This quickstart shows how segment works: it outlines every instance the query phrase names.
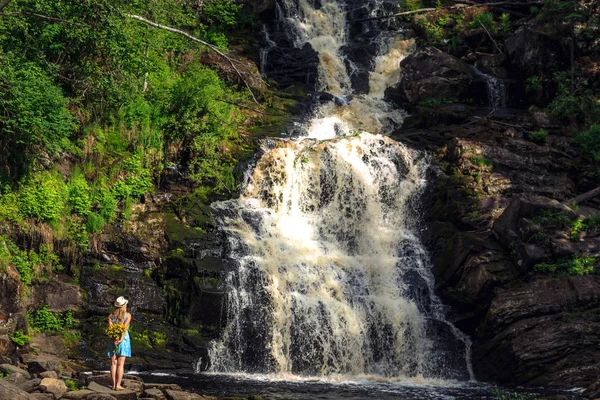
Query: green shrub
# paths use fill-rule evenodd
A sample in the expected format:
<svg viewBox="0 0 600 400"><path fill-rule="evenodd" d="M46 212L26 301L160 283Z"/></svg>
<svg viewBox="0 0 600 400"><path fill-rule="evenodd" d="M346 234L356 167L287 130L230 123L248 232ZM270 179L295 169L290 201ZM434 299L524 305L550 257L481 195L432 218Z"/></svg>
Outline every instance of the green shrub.
<svg viewBox="0 0 600 400"><path fill-rule="evenodd" d="M553 263L541 263L534 266L534 270L537 272L554 273L559 273L569 275L586 275L595 273L600 262L600 257L596 257L577 255L569 259Z"/></svg>
<svg viewBox="0 0 600 400"><path fill-rule="evenodd" d="M529 135L529 139L534 142L537 143L545 143L547 139L548 135L547 131L543 129L540 129L540 130L532 132Z"/></svg>
<svg viewBox="0 0 600 400"><path fill-rule="evenodd" d="M31 169L32 164L44 156L51 156L68 146L68 140L75 127L74 119L67 107L68 102L48 71L31 62L0 54L0 119L0 135L2 139L0 143L0 175L8 176L14 179L20 177Z"/></svg>
<svg viewBox="0 0 600 400"><path fill-rule="evenodd" d="M526 92L529 93L534 93L538 91L542 88L542 79L538 76L533 76L528 78L525 82L526 86L525 87Z"/></svg>
<svg viewBox="0 0 600 400"><path fill-rule="evenodd" d="M483 168L483 167L492 166L492 161L488 160L481 156L475 156L470 159L470 160L472 164L477 166Z"/></svg>
<svg viewBox="0 0 600 400"><path fill-rule="evenodd" d="M118 202L113 193L108 189L103 187L98 190L95 196L95 200L98 205L98 213L107 223L111 223L115 220L117 211Z"/></svg>
<svg viewBox="0 0 600 400"><path fill-rule="evenodd" d="M60 178L54 175L47 173L37 175L25 181L21 187L18 200L19 202L19 210L23 216L30 217L45 221L54 221L60 219L64 209L64 184Z"/></svg>
<svg viewBox="0 0 600 400"><path fill-rule="evenodd" d="M64 382L69 391L75 391L79 389L76 383L73 381L69 379L65 379Z"/></svg>
<svg viewBox="0 0 600 400"><path fill-rule="evenodd" d="M96 213L90 213L87 217L86 225L88 233L96 233L101 232L106 224L106 220L100 215Z"/></svg>
<svg viewBox="0 0 600 400"><path fill-rule="evenodd" d="M559 211L543 210L536 216L532 218L532 221L537 224L541 225L544 227L554 227L565 228L570 226L572 222L572 218L569 216Z"/></svg>
<svg viewBox="0 0 600 400"><path fill-rule="evenodd" d="M493 14L489 12L483 12L476 15L470 23L468 27L475 29L480 29L482 25L491 33L496 33L496 28L494 20Z"/></svg>
<svg viewBox="0 0 600 400"><path fill-rule="evenodd" d="M218 26L223 29L226 30L235 28L240 22L240 13L242 5L237 3L232 0L204 0L203 16L210 26Z"/></svg>
<svg viewBox="0 0 600 400"><path fill-rule="evenodd" d="M507 13L503 13L500 18L500 23L502 27L502 30L504 34L510 33L512 29L512 25L510 19L510 15Z"/></svg>
<svg viewBox="0 0 600 400"><path fill-rule="evenodd" d="M13 333L13 334L9 335L9 336L11 340L15 345L19 347L23 347L31 342L31 338L28 336L24 334L22 330L18 330Z"/></svg>
<svg viewBox="0 0 600 400"><path fill-rule="evenodd" d="M90 213L91 209L90 190L87 181L81 174L75 174L68 185L69 201L73 211L84 217Z"/></svg>
<svg viewBox="0 0 600 400"><path fill-rule="evenodd" d="M62 330L64 326L62 318L59 313L55 313L50 311L48 305L45 304L36 310L27 314L29 327L35 331L44 332L57 332Z"/></svg>
<svg viewBox="0 0 600 400"><path fill-rule="evenodd" d="M600 125L592 125L589 130L582 132L578 133L573 140L574 143L580 147L581 147L586 157L596 162L600 162Z"/></svg>

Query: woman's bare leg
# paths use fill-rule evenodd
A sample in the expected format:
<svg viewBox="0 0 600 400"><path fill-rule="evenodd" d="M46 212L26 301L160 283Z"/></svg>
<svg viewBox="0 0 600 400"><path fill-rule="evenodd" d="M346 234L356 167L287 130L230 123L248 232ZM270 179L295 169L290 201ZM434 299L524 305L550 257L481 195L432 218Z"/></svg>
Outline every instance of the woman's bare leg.
<svg viewBox="0 0 600 400"><path fill-rule="evenodd" d="M111 365L110 370L112 382L112 388L114 391L117 385L116 383L117 381L117 367L118 365L116 355L113 355L110 357L111 361Z"/></svg>
<svg viewBox="0 0 600 400"><path fill-rule="evenodd" d="M117 358L117 375L116 386L116 390L120 390L124 389L121 385L122 380L124 372L124 365L126 357L122 356Z"/></svg>

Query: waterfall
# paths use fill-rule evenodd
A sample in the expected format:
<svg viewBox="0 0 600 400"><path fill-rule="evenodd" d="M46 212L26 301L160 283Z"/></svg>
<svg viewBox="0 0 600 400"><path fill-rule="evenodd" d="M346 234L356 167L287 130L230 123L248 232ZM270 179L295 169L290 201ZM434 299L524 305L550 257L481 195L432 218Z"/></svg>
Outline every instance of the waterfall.
<svg viewBox="0 0 600 400"><path fill-rule="evenodd" d="M321 0L315 5L306 0L279 0L278 17L298 48L308 43L319 52L320 68L319 87L341 100L319 106L305 122L304 136L292 139L269 139L262 142L262 156L252 168L240 198L213 204L214 214L228 241L227 257L235 267L226 275L225 284L228 291L224 330L219 339L210 343L209 352L212 372L268 372L310 375L375 375L389 377L469 378L468 340L444 318L443 308L435 295L429 255L420 240L419 198L427 184L429 156L388 138L384 135L403 122L404 112L393 108L383 101L384 88L398 80L400 60L413 48L413 41L383 35L380 53L373 61L368 95L357 95L353 92L348 65L340 49L348 40L346 9L342 1Z"/></svg>
<svg viewBox="0 0 600 400"><path fill-rule="evenodd" d="M508 97L506 84L504 80L495 76L488 74L484 73L478 69L473 65L472 68L476 74L483 79L486 85L487 92L488 96L488 103L489 107L495 110L506 108L507 104L507 97Z"/></svg>

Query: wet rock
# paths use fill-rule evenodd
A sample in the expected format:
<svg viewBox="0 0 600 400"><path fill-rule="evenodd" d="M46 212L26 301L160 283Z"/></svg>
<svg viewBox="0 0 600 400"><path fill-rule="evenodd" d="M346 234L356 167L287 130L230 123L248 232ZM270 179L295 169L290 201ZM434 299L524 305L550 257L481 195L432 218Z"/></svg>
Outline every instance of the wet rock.
<svg viewBox="0 0 600 400"><path fill-rule="evenodd" d="M497 54L489 54L483 55L476 61L475 66L480 70L485 73L490 74L499 78L505 79L509 76L506 70L503 66L506 60L506 56L502 53Z"/></svg>
<svg viewBox="0 0 600 400"><path fill-rule="evenodd" d="M207 51L200 54L200 63L214 68L223 80L237 84L243 87L247 83L254 93L262 93L266 88L266 84L262 78L254 62L244 57L237 56L233 54L228 55L236 62L237 72L229 61L212 51Z"/></svg>
<svg viewBox="0 0 600 400"><path fill-rule="evenodd" d="M53 371L60 375L60 365L61 361L58 357L50 355L45 355L25 354L21 356L23 361L28 366L28 370L32 373L37 374L41 373L45 371Z"/></svg>
<svg viewBox="0 0 600 400"><path fill-rule="evenodd" d="M2 318L18 311L20 307L21 291L20 279L18 273L11 268L0 274L0 316L1 314L0 320L5 319Z"/></svg>
<svg viewBox="0 0 600 400"><path fill-rule="evenodd" d="M32 295L28 296L25 306L35 306L39 304L47 304L51 312L63 312L80 308L82 304L82 297L79 288L75 285L52 280L32 285Z"/></svg>
<svg viewBox="0 0 600 400"><path fill-rule="evenodd" d="M394 96L388 93L388 98L408 108L412 108L425 100L432 99L442 100L453 98L463 98L468 94L471 86L476 78L470 67L462 61L433 47L422 47L401 61L401 81L397 86L397 92Z"/></svg>
<svg viewBox="0 0 600 400"><path fill-rule="evenodd" d="M319 75L319 60L318 53L307 43L300 49L293 47L274 47L268 54L265 72L268 77L276 80L282 89L293 85L302 86L315 91Z"/></svg>
<svg viewBox="0 0 600 400"><path fill-rule="evenodd" d="M46 393L50 393L54 395L56 399L61 398L63 394L67 392L68 389L66 385L62 380L50 378L45 378L40 381L39 387L42 391Z"/></svg>

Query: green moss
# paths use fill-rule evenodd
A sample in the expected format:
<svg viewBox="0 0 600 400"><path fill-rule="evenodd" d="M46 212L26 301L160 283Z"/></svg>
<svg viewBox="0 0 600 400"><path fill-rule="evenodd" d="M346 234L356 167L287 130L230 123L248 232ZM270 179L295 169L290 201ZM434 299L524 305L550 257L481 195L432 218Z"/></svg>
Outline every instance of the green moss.
<svg viewBox="0 0 600 400"><path fill-rule="evenodd" d="M180 219L176 216L172 214L167 214L165 220L165 232L168 238L171 243L183 243L190 242L202 239L206 237L206 233L201 232L182 223Z"/></svg>

